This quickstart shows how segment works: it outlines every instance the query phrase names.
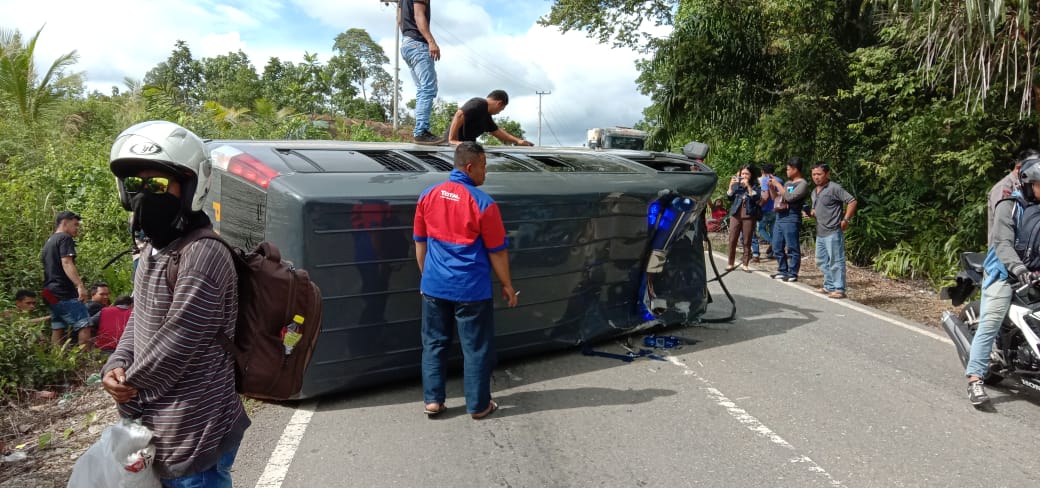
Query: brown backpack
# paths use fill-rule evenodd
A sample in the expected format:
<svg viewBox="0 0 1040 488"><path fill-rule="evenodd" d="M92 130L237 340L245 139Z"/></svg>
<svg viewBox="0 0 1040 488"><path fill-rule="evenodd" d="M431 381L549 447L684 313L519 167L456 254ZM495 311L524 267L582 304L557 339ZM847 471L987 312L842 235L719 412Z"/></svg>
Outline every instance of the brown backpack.
<svg viewBox="0 0 1040 488"><path fill-rule="evenodd" d="M251 253L230 245L210 228L202 228L190 232L179 241L171 253L171 261L167 271L167 282L172 290L177 280L180 250L199 239L214 239L223 244L232 254L238 276L239 306L233 343L225 334L218 332L216 339L235 358L237 391L250 397L275 400L291 399L298 395L302 387L303 377L314 351L321 328L322 301L319 288L311 281L307 272L282 259L278 248L270 242L263 242Z"/></svg>

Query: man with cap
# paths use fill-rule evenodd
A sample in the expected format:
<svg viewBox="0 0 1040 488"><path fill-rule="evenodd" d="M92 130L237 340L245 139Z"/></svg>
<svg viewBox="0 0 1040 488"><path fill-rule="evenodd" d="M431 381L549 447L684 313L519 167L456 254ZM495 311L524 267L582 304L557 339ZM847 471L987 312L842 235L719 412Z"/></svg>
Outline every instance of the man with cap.
<svg viewBox="0 0 1040 488"><path fill-rule="evenodd" d="M61 345L66 341L68 328L77 335L78 343L83 344L88 351L91 347L92 333L89 314L85 305L88 295L86 288L76 266L76 247L74 239L79 235L81 217L72 211L62 211L55 216L55 230L43 246L41 256L44 272L44 281L42 294L51 311L52 342L56 345Z"/></svg>
<svg viewBox="0 0 1040 488"><path fill-rule="evenodd" d="M212 227L209 219L202 210L208 193L212 170L208 149L198 136L172 122L154 121L133 125L118 136L112 148L110 162L123 207L133 213L132 232L142 232L149 242L142 251L134 281L134 310L114 352L102 369L102 385L117 403L121 416L140 419L154 433L156 471L166 487L231 487L231 468L245 430L250 424L236 390L233 359L216 338L221 333L233 342L238 311L237 275L229 249L214 239L183 239L192 231ZM176 281L169 283L167 269L177 259Z"/></svg>

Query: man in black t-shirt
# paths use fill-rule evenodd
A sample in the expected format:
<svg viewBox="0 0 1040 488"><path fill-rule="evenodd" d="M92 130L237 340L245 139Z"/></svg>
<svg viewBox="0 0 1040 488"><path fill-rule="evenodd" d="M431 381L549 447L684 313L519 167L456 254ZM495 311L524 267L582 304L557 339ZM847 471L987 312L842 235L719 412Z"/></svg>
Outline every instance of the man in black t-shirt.
<svg viewBox="0 0 1040 488"><path fill-rule="evenodd" d="M74 238L78 235L80 228L80 216L70 211L64 211L57 214L55 231L46 242L41 252L45 277L42 294L51 311L52 342L59 346L65 341L67 329L71 327L78 336L78 342L90 350L92 333L89 315L84 303L87 299L88 291L84 285L75 265L76 249Z"/></svg>
<svg viewBox="0 0 1040 488"><path fill-rule="evenodd" d="M472 98L457 110L452 120L448 133L448 139L451 144L459 144L466 141L475 142L477 138L486 133L490 133L504 143L526 146L534 146L531 142L518 138L498 127L491 115L498 115L508 104L508 94L502 90L494 90L485 98Z"/></svg>
<svg viewBox="0 0 1040 488"><path fill-rule="evenodd" d="M430 0L400 0L398 4L400 9L400 27L403 39L400 50L402 57L410 68L416 88L415 123L413 134L414 142L420 144L439 144L444 142L444 139L429 132L433 102L438 92L437 75L434 63L440 59L441 51L430 29L430 20L432 15Z"/></svg>

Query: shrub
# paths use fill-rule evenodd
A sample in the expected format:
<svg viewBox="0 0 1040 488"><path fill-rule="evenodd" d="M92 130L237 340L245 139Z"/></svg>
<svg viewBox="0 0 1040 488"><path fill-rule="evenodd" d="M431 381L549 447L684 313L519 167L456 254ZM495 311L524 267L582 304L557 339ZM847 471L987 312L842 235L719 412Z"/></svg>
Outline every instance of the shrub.
<svg viewBox="0 0 1040 488"><path fill-rule="evenodd" d="M10 317L0 316L0 400L5 401L18 397L20 392L27 390L33 390L55 385L65 385L79 380L79 371L85 366L94 362L91 356L84 353L81 346L69 348L56 347L51 344L44 325L29 322L26 318L16 316Z"/></svg>

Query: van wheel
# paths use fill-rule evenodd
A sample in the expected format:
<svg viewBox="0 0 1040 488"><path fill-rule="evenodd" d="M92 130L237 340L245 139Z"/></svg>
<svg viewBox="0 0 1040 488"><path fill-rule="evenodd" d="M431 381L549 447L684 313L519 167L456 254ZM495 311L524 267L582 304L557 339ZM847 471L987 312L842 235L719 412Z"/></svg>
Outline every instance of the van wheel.
<svg viewBox="0 0 1040 488"><path fill-rule="evenodd" d="M976 300L966 305L959 315L960 320L969 326L972 340L979 324L980 306L980 301ZM990 362L989 368L983 378L984 385L996 385L1003 381L1004 377L996 372L1001 369ZM997 341L994 341L993 348L998 349Z"/></svg>

